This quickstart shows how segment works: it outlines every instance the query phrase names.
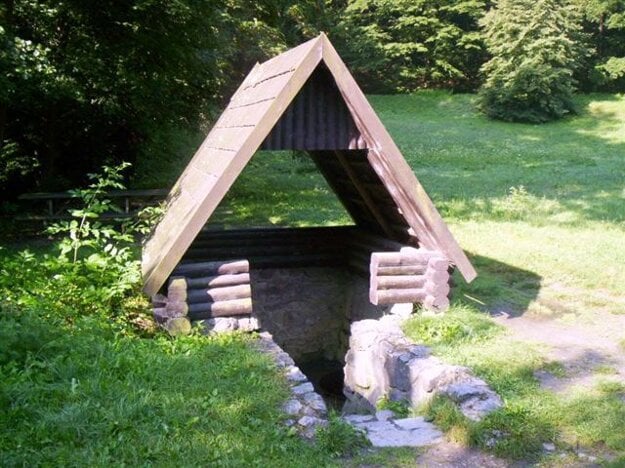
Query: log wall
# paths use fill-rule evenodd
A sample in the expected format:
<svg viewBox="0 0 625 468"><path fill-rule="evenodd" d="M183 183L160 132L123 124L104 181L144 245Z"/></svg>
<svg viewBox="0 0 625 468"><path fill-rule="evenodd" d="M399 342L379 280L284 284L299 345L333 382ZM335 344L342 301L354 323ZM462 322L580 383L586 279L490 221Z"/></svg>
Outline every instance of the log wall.
<svg viewBox="0 0 625 468"><path fill-rule="evenodd" d="M376 252L371 255L370 268L370 300L372 304L420 303L427 309L438 311L445 311L449 305L448 295L450 291L448 269L450 264L439 252L409 247L404 247L398 252Z"/></svg>
<svg viewBox="0 0 625 468"><path fill-rule="evenodd" d="M427 309L442 311L448 307L449 279L449 262L438 252L421 249L396 242L352 226L343 227L252 229L229 231L204 231L197 238L169 279L166 294L156 301L155 307L169 316L186 316L191 320L207 319L221 317L249 317L253 311L251 271L274 269L325 267L344 269L358 276L369 279L369 300L374 306L401 303L420 303Z"/></svg>

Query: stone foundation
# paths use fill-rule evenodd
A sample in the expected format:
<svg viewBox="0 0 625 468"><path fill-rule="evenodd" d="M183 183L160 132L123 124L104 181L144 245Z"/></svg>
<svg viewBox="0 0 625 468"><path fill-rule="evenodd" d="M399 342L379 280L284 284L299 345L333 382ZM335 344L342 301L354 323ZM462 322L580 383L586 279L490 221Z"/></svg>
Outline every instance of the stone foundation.
<svg viewBox="0 0 625 468"><path fill-rule="evenodd" d="M270 332L276 341L295 361L302 362L319 359L335 360L343 362L347 348L351 322L365 318L380 318L391 306L375 306L370 303L368 297L368 279L354 275L340 268L309 267L305 268L271 269L251 270L253 310L252 316L256 318L261 329Z"/></svg>
<svg viewBox="0 0 625 468"><path fill-rule="evenodd" d="M405 401L415 408L427 402L437 395L447 396L458 405L463 414L473 420L478 420L503 405L500 397L488 387L484 381L472 375L469 368L447 364L435 357L431 356L427 347L416 345L405 337L400 327L402 319L396 316L388 315L379 320L363 320L352 323L349 350L346 355L345 376L346 412L374 412L378 401L383 397L395 401Z"/></svg>
<svg viewBox="0 0 625 468"><path fill-rule="evenodd" d="M286 423L289 427L294 427L299 434L307 438L313 438L317 428L327 425L327 409L323 398L315 392L313 386L295 364L292 358L277 345L270 334L266 332L261 332L257 343L259 351L269 355L283 372L289 384L291 395L284 405L283 410L288 416Z"/></svg>

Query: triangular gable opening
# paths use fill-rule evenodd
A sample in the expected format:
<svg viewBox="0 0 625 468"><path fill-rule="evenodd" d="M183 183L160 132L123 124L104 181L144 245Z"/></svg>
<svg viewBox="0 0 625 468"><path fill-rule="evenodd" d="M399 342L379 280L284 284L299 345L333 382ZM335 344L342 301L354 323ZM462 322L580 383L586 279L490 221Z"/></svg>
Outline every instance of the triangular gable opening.
<svg viewBox="0 0 625 468"><path fill-rule="evenodd" d="M278 150L267 151L259 150L254 155L232 186L209 220L204 229L210 230L275 227L300 227L353 225L354 221L313 161L309 153L304 151Z"/></svg>

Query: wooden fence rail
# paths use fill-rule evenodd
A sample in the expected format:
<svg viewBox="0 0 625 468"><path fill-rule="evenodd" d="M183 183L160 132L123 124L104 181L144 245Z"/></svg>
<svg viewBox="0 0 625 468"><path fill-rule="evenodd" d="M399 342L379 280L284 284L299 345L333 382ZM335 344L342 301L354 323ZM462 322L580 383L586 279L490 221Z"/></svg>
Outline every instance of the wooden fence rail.
<svg viewBox="0 0 625 468"><path fill-rule="evenodd" d="M24 210L30 212L16 216L17 221L54 221L73 218L66 211L73 208L79 197L73 193L65 192L53 192L47 193L41 192L39 193L27 193L19 196L18 200L25 205ZM169 191L165 189L151 189L149 190L119 190L107 192L105 196L118 202L122 212L103 213L102 218L129 218L135 216L142 208L155 205L164 200Z"/></svg>

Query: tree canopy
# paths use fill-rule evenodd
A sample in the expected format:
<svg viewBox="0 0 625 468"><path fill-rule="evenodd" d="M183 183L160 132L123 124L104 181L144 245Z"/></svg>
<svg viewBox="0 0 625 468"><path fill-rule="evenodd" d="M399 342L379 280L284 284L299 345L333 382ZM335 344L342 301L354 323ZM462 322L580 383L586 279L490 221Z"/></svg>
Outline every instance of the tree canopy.
<svg viewBox="0 0 625 468"><path fill-rule="evenodd" d="M106 163L136 160L141 154L156 158L171 153L176 128L190 131L213 119L216 111L254 63L326 31L366 92L406 92L425 87L478 90L485 76L479 73L483 64L487 73L497 60L488 18L481 29L480 20L493 6L487 0L301 0L270 0L258 3L247 0L147 0L88 2L77 0L10 0L0 3L0 175L3 197L29 190L65 189L84 181L85 174ZM537 55L522 67L526 83L532 82L542 89L548 80L528 81L533 65L542 74L547 63L565 57L563 67L552 68L548 76L564 94L570 93L571 49L586 46L593 53L580 59L574 72L582 90L625 90L625 0L570 0L581 16L570 16L571 32L582 26L584 35L545 38L536 28L524 43L524 53ZM550 18L560 25L554 11L561 11L564 0L550 0L543 19ZM504 30L510 31L528 15L521 11ZM569 108L564 104L554 115L562 114Z"/></svg>

